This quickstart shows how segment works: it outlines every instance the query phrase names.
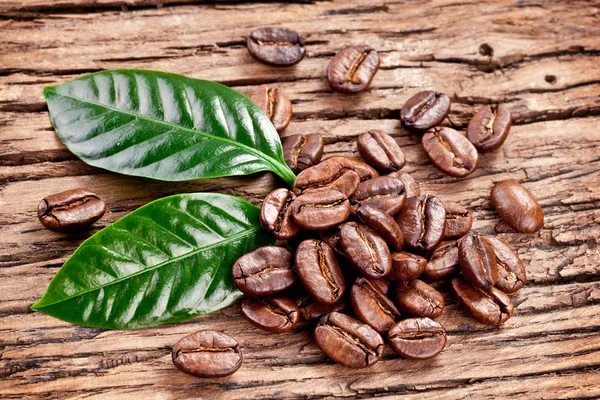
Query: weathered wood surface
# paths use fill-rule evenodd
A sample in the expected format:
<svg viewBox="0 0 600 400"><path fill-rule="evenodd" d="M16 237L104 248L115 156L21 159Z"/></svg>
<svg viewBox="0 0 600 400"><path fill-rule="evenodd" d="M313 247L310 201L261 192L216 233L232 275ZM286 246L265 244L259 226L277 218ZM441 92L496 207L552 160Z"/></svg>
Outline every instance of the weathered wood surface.
<svg viewBox="0 0 600 400"><path fill-rule="evenodd" d="M397 396L439 398L600 398L600 64L600 1L527 1L461 2L456 0L253 3L175 0L7 0L0 2L0 397L159 398L205 397L242 398L286 397L299 398ZM261 83L276 82L294 102L295 117L285 134L320 132L325 136L327 154L357 154L354 139L363 130L378 128L393 135L407 153L407 169L421 182L424 191L468 206L475 217L474 229L486 235L499 233L515 247L528 267L529 283L515 298L516 313L502 328L483 327L465 316L442 284L449 308L440 319L450 334L447 348L438 358L423 363L398 359L388 349L382 362L365 371L340 368L322 355L313 341L309 323L287 335L268 335L248 325L237 306L186 323L137 331L108 331L79 327L28 310L39 297L56 271L87 235L61 235L44 230L35 217L37 202L48 194L82 185L100 194L110 209L93 232L153 199L179 192L216 191L240 196L258 204L267 192L283 183L270 174L183 183L164 183L117 175L82 164L60 144L52 130L41 93L42 86L66 81L83 73L117 67L135 67L168 71L222 82L249 94ZM484 156L481 167L466 180L447 178L430 165L420 147L419 138L399 127L399 108L411 95L426 87L450 94L454 103L448 123L463 129L480 103L505 102L516 119L507 143L498 152ZM220 329L240 340L246 361L238 374L219 380L194 379L175 370L170 361L170 348L181 336L199 329ZM341 46L368 43L380 52L383 64L369 91L354 97L331 93L324 77L328 60ZM539 199L547 219L543 230L535 235L515 234L504 227L488 201L492 183L508 178L520 179ZM245 50L244 36L254 28L267 24L286 26L307 34L308 57L294 68L275 69L254 62Z"/></svg>

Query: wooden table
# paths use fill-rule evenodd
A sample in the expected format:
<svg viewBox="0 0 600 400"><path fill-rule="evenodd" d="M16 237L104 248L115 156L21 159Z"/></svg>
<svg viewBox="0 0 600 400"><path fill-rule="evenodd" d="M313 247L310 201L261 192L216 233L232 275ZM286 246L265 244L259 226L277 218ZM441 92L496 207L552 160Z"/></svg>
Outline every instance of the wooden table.
<svg viewBox="0 0 600 400"><path fill-rule="evenodd" d="M225 1L157 0L5 0L0 3L0 335L0 398L65 398L298 398L396 396L439 398L600 398L600 16L600 1L529 0L482 2L440 1L297 1L285 3L260 2L248 5ZM383 361L368 370L346 370L325 357L313 341L310 324L285 335L267 334L248 325L237 305L187 323L134 331L110 331L75 326L29 310L60 266L89 234L65 235L44 230L35 216L38 201L50 193L85 186L104 198L109 210L92 233L151 200L179 192L214 191L237 195L258 204L267 192L283 183L268 173L243 178L167 183L117 175L85 165L62 146L51 127L41 91L44 86L65 82L85 73L119 67L161 70L222 82L250 95L261 83L276 83L294 102L294 120L284 135L319 131L325 138L327 154L356 154L355 137L363 131L377 128L393 135L407 154L407 170L421 182L423 191L467 206L474 215L474 229L480 234L498 234L513 245L527 265L529 282L515 298L516 314L500 328L484 327L466 316L442 284L448 306L440 320L449 332L448 346L438 358L421 362L400 359L387 349ZM447 123L463 130L476 109L483 104L502 102L510 108L515 120L509 139L499 151L485 155L477 172L465 179L452 179L440 173L427 161L417 137L399 127L399 109L410 96L425 88L450 94L453 104ZM244 366L233 376L217 380L196 379L178 372L171 363L170 348L181 336L201 329L221 329L239 340L244 350ZM488 201L492 183L509 178L518 179L538 197L546 217L544 228L535 235L516 234L502 224ZM379 51L382 66L369 90L357 96L335 94L324 79L327 65L335 51L352 44L369 44ZM245 49L245 35L261 25L287 26L306 35L308 56L296 67L277 69L254 62Z"/></svg>

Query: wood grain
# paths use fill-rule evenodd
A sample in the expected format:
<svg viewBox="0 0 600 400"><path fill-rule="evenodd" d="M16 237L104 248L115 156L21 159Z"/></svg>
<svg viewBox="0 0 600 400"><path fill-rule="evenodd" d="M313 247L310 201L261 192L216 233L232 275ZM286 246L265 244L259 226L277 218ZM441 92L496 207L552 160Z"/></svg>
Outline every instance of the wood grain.
<svg viewBox="0 0 600 400"><path fill-rule="evenodd" d="M171 0L10 0L0 3L0 398L230 398L359 398L404 396L408 398L600 398L600 131L600 1L519 1L473 2L452 0L420 1L327 1L259 2ZM50 125L41 89L96 70L127 67L162 70L221 82L250 95L261 83L276 83L294 102L294 120L283 136L314 131L324 135L326 155L357 154L355 140L362 131L378 128L394 136L407 155L406 170L419 180L423 191L463 204L472 211L476 232L499 235L513 246L527 265L529 282L515 298L516 313L502 328L480 326L458 308L445 283L438 284L449 306L440 320L449 332L447 349L434 360L417 362L399 359L388 349L380 363L365 371L344 369L325 357L312 340L312 325L306 322L289 334L272 336L254 328L242 318L238 305L185 323L135 331L109 331L75 326L29 310L63 262L91 234L147 202L176 192L213 191L240 196L258 205L267 192L284 184L272 174L179 183L167 183L117 175L83 164L60 143ZM480 105L501 102L508 106L516 122L506 143L499 151L485 155L476 173L461 180L444 176L429 163L421 148L419 137L402 129L398 121L399 109L410 96L425 88L449 93L453 103L447 124L462 130ZM181 336L199 329L221 329L241 341L245 363L235 375L219 380L196 379L180 373L170 363L170 348ZM88 187L105 199L109 210L88 234L62 235L44 230L36 219L36 203L48 194L76 187ZM369 43L381 53L381 68L369 90L355 97L332 93L324 74L331 55L345 45ZM546 216L543 230L533 235L516 234L504 226L488 201L493 182L509 178L518 179L538 197ZM254 62L243 45L247 33L262 25L286 26L306 34L308 57L295 67L277 69Z"/></svg>

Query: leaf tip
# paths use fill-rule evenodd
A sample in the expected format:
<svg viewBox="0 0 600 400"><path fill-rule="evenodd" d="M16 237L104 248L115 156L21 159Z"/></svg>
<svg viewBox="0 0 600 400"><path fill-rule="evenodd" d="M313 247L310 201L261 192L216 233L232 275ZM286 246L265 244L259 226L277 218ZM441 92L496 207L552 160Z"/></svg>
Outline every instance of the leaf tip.
<svg viewBox="0 0 600 400"><path fill-rule="evenodd" d="M49 95L54 91L55 86L47 86L43 88L42 92L44 96L45 99L48 99Z"/></svg>

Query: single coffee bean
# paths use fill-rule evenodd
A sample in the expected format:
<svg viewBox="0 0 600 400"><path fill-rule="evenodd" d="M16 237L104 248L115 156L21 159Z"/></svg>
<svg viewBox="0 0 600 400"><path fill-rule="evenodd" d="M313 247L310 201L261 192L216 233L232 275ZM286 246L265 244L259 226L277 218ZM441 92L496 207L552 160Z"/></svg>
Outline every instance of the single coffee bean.
<svg viewBox="0 0 600 400"><path fill-rule="evenodd" d="M443 312L444 306L444 300L442 295L430 285L420 280L416 279L411 281L404 281L399 283L396 289L396 296L397 304L400 310L414 316L423 317L428 317L434 319L438 318Z"/></svg>
<svg viewBox="0 0 600 400"><path fill-rule="evenodd" d="M287 289L293 285L297 280L292 268L292 252L286 248L275 246L264 246L242 256L235 262L232 268L233 281L236 287L242 292L251 296L262 296L271 295Z"/></svg>
<svg viewBox="0 0 600 400"><path fill-rule="evenodd" d="M408 198L404 207L397 216L396 220L404 236L405 244L414 249L421 251L430 251L434 250L443 238L446 224L446 213L444 205L438 197L426 195L419 196Z"/></svg>
<svg viewBox="0 0 600 400"><path fill-rule="evenodd" d="M479 163L479 155L473 144L460 133L452 128L444 127L434 127L425 133L422 139L422 145L427 156L438 169L448 175L454 177L464 177L472 173L477 167Z"/></svg>
<svg viewBox="0 0 600 400"><path fill-rule="evenodd" d="M286 129L290 122L292 117L292 104L288 97L279 89L275 87L264 84L259 86L251 98L251 100L263 110L279 134Z"/></svg>
<svg viewBox="0 0 600 400"><path fill-rule="evenodd" d="M544 221L544 216L540 205L530 191L514 180L505 180L495 184L491 192L491 202L500 216L507 224L518 232L529 233L534 233L538 231L543 227Z"/></svg>
<svg viewBox="0 0 600 400"><path fill-rule="evenodd" d="M472 217L468 210L459 204L452 202L443 202L446 210L446 227L444 235L444 239L458 239L466 235L471 230L472 224Z"/></svg>
<svg viewBox="0 0 600 400"><path fill-rule="evenodd" d="M396 281L410 281L416 279L422 274L427 263L427 259L420 256L405 252L399 252L395 253L392 253L392 267L390 272L386 278Z"/></svg>
<svg viewBox="0 0 600 400"><path fill-rule="evenodd" d="M386 242L391 250L399 251L402 247L404 241L402 233L399 227L392 216L377 208L370 205L364 205L359 207L356 213L358 220L368 226L380 235Z"/></svg>
<svg viewBox="0 0 600 400"><path fill-rule="evenodd" d="M465 309L469 311L472 317L480 323L493 326L501 324L511 317L514 311L514 307L509 296L500 290L493 286L486 290L473 287L467 282L459 277L454 277L451 282L452 289Z"/></svg>
<svg viewBox="0 0 600 400"><path fill-rule="evenodd" d="M500 239L492 237L485 237L484 240L492 249L496 257L498 273L498 280L495 285L499 289L506 293L514 293L520 290L526 282L526 270L523 263L515 251L513 251L507 243Z"/></svg>
<svg viewBox="0 0 600 400"><path fill-rule="evenodd" d="M316 165L308 168L298 174L292 188L293 192L298 195L309 189L316 189L327 188L339 191L349 197L357 189L360 182L360 176L349 164L348 160L332 159L327 159Z"/></svg>
<svg viewBox="0 0 600 400"><path fill-rule="evenodd" d="M242 363L242 353L238 342L232 338L222 333L208 330L202 330L186 336L177 342L174 347L172 353L172 359L175 366L184 373L199 377L206 378L224 377L232 374L238 370Z"/></svg>
<svg viewBox="0 0 600 400"><path fill-rule="evenodd" d="M59 232L73 231L85 228L89 226L101 218L104 214L106 210L106 206L99 196L92 192L86 189L78 188L50 195L41 200L38 206L38 217L42 225L47 229Z"/></svg>
<svg viewBox="0 0 600 400"><path fill-rule="evenodd" d="M367 277L374 279L380 279L387 275L390 270L391 266L390 252L383 238L370 228L364 225L353 222L348 222L341 227L340 236L341 246L347 258L353 267Z"/></svg>
<svg viewBox="0 0 600 400"><path fill-rule="evenodd" d="M487 105L479 109L468 124L467 133L467 137L474 145L477 149L484 153L493 151L502 146L508 136L512 122L512 119L509 111L503 104L497 105Z"/></svg>
<svg viewBox="0 0 600 400"><path fill-rule="evenodd" d="M393 302L389 299L378 289L372 285L368 279L359 276L353 285L350 291L350 303L353 310L358 319L367 324L383 336L395 322L400 318L400 314Z"/></svg>
<svg viewBox="0 0 600 400"><path fill-rule="evenodd" d="M379 173L372 167L366 163L357 158L343 155L341 156L334 156L327 159L328 160L336 161L345 167L353 170L359 174L360 180L361 182L366 180L375 178L379 176Z"/></svg>
<svg viewBox="0 0 600 400"><path fill-rule="evenodd" d="M249 52L256 60L272 66L290 66L295 64L302 60L305 54L304 40L301 35L292 30L283 28L268 27L264 27L253 31L249 36L247 40L247 47Z"/></svg>
<svg viewBox="0 0 600 400"><path fill-rule="evenodd" d="M307 320L311 320L318 319L329 313L342 311L347 308L347 303L344 298L333 304L325 304L317 302L308 295L303 295L296 300L296 303L300 310L300 314L303 319Z"/></svg>
<svg viewBox="0 0 600 400"><path fill-rule="evenodd" d="M417 182L409 173L405 172L398 171L388 174L387 176L399 179L403 182L406 195L407 198L420 195L420 188Z"/></svg>
<svg viewBox="0 0 600 400"><path fill-rule="evenodd" d="M242 313L252 325L272 333L281 333L286 332L293 328L299 320L300 312L295 302L287 297L281 296L273 296L271 297L249 298L242 301L241 308Z"/></svg>
<svg viewBox="0 0 600 400"><path fill-rule="evenodd" d="M493 250L487 242L482 237L475 235L469 234L460 241L458 246L459 252L459 261L461 270L466 280L475 287L484 289L488 288L496 283L498 279L498 270L496 262L496 258Z"/></svg>
<svg viewBox="0 0 600 400"><path fill-rule="evenodd" d="M398 179L386 176L382 176L362 182L361 182L355 192L349 198L351 204L354 212L361 206L369 205L379 209L390 215L396 214L403 206L406 200L403 183Z"/></svg>
<svg viewBox="0 0 600 400"><path fill-rule="evenodd" d="M367 279L371 284L374 287L382 293L387 296L389 292L391 286L391 282L387 279L382 278L380 279Z"/></svg>
<svg viewBox="0 0 600 400"><path fill-rule="evenodd" d="M444 348L447 342L446 331L440 323L424 316L423 318L409 318L398 322L392 326L388 334L388 338L390 346L394 352L405 358L410 359L420 360L432 358L439 354Z"/></svg>
<svg viewBox="0 0 600 400"><path fill-rule="evenodd" d="M344 366L352 368L363 368L373 365L379 361L384 351L385 346L382 337L373 329L368 325L361 322L347 315L336 312L332 312L321 319L318 324L315 330L315 339L318 345L323 352L337 363Z"/></svg>
<svg viewBox="0 0 600 400"><path fill-rule="evenodd" d="M294 223L291 212L291 203L295 200L296 196L290 191L284 188L280 188L272 192L265 198L261 207L260 220L261 226L267 231L273 234L277 239L286 240L295 236L301 229Z"/></svg>
<svg viewBox="0 0 600 400"><path fill-rule="evenodd" d="M455 241L441 246L436 249L431 256L429 261L426 265L423 274L424 277L431 280L439 280L447 277L459 272L460 271L459 260L458 242Z"/></svg>
<svg viewBox="0 0 600 400"><path fill-rule="evenodd" d="M324 143L321 135L316 133L311 134L302 134L289 136L283 140L283 152L285 161L292 171L297 174L307 168L319 163L323 154Z"/></svg>
<svg viewBox="0 0 600 400"><path fill-rule="evenodd" d="M332 248L326 243L320 240L310 239L304 241L298 246L295 256L295 270L302 284L309 294L317 301L326 304L333 304L339 301L345 293L345 281L341 270L336 259Z"/></svg>
<svg viewBox="0 0 600 400"><path fill-rule="evenodd" d="M370 165L379 171L384 172L391 172L400 170L405 165L405 155L401 148L391 136L378 130L371 130L360 135L357 140L357 146L360 156Z"/></svg>
<svg viewBox="0 0 600 400"><path fill-rule="evenodd" d="M363 91L368 87L379 68L380 59L377 52L368 46L353 46L345 48L337 53L328 65L327 74L328 81L331 88L336 91L347 94L354 94Z"/></svg>
<svg viewBox="0 0 600 400"><path fill-rule="evenodd" d="M323 230L331 228L342 223L347 220L350 215L351 210L349 201L344 194L336 190L324 189L308 191L295 199L291 205L292 214L294 221L299 227L309 230Z"/></svg>
<svg viewBox="0 0 600 400"><path fill-rule="evenodd" d="M449 113L450 109L450 100L448 96L444 94L431 91L422 91L410 98L402 108L400 117L403 124L409 130L418 132L425 131L435 126L439 126Z"/></svg>

